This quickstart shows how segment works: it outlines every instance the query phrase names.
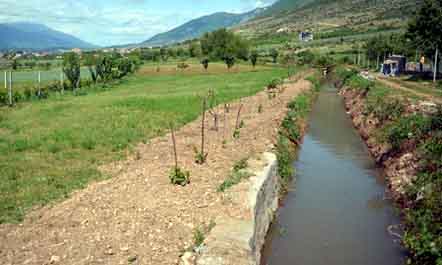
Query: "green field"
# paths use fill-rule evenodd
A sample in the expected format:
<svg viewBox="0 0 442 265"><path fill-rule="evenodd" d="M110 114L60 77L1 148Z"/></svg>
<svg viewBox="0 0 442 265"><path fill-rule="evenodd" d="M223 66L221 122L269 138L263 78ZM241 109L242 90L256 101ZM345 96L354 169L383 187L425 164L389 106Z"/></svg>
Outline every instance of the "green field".
<svg viewBox="0 0 442 265"><path fill-rule="evenodd" d="M261 90L271 79L283 76L287 70L280 68L258 67L254 70L249 66L238 66L227 72L225 65L211 64L207 73L198 65L192 66L184 72L180 72L170 66L164 66L159 73L153 66L146 66L136 74L124 80L118 85L103 91L94 90L83 96L66 95L62 97L53 97L46 100L20 104L14 108L0 108L0 223L20 221L27 210L31 207L46 204L50 201L68 196L72 190L82 188L91 181L106 178L97 169L99 165L123 158L126 151L136 144L165 132L170 120L180 125L192 121L200 114L200 103L197 94L205 94L211 88L216 89L219 101L224 102L253 94Z"/></svg>

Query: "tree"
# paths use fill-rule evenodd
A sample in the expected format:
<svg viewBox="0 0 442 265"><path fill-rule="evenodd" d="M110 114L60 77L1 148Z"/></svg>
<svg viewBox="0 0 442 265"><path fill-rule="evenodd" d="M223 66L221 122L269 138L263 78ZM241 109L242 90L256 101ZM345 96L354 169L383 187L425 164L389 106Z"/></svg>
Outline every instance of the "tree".
<svg viewBox="0 0 442 265"><path fill-rule="evenodd" d="M90 54L85 55L84 64L86 66L87 66L91 76L92 81L95 83L96 83L97 79L97 69L96 71L97 62L96 57L92 54L88 53Z"/></svg>
<svg viewBox="0 0 442 265"><path fill-rule="evenodd" d="M133 65L131 61L127 58L122 58L117 61L118 77L118 78L122 78L128 74L133 71Z"/></svg>
<svg viewBox="0 0 442 265"><path fill-rule="evenodd" d="M270 56L272 57L273 61L273 63L277 63L277 60L279 56L279 54L278 50L274 49L273 48L270 52Z"/></svg>
<svg viewBox="0 0 442 265"><path fill-rule="evenodd" d="M232 55L226 55L223 59L223 60L226 64L229 70L234 66L235 62L235 57Z"/></svg>
<svg viewBox="0 0 442 265"><path fill-rule="evenodd" d="M255 50L254 49L251 53L250 58L250 60L253 66L254 69L255 67L256 66L259 55L257 51Z"/></svg>
<svg viewBox="0 0 442 265"><path fill-rule="evenodd" d="M12 68L13 70L17 70L18 66L18 63L16 59L15 58L12 62Z"/></svg>
<svg viewBox="0 0 442 265"><path fill-rule="evenodd" d="M201 60L201 63L206 71L207 71L209 64L209 59L207 58L205 58Z"/></svg>
<svg viewBox="0 0 442 265"><path fill-rule="evenodd" d="M189 56L193 58L201 56L202 51L201 50L201 46L200 44L196 42L192 42L189 47Z"/></svg>
<svg viewBox="0 0 442 265"><path fill-rule="evenodd" d="M96 67L97 77L100 77L103 82L105 83L111 80L113 76L113 72L114 62L113 58L109 56L100 57L97 61Z"/></svg>
<svg viewBox="0 0 442 265"><path fill-rule="evenodd" d="M202 54L212 59L219 59L223 60L229 56L233 56L240 59L248 60L249 56L249 46L248 42L240 37L229 31L224 28L210 33L206 33L201 39L201 44Z"/></svg>
<svg viewBox="0 0 442 265"><path fill-rule="evenodd" d="M168 59L168 49L164 47L160 48L160 55L163 61L167 61Z"/></svg>
<svg viewBox="0 0 442 265"><path fill-rule="evenodd" d="M442 45L442 29L441 25L442 17L442 0L424 0L424 1L421 7L417 12L415 16L409 23L407 31L407 35L415 44L415 46L425 52L430 58L434 59L434 69L433 82L436 82L439 62L439 50Z"/></svg>
<svg viewBox="0 0 442 265"><path fill-rule="evenodd" d="M79 87L80 79L80 59L79 57L76 53L70 52L63 55L63 71L67 78L70 82L74 90Z"/></svg>

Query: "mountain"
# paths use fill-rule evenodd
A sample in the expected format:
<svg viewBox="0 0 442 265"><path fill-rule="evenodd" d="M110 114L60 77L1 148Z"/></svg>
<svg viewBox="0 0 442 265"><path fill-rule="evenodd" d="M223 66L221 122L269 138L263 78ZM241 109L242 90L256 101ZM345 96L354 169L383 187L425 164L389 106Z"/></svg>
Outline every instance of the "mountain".
<svg viewBox="0 0 442 265"><path fill-rule="evenodd" d="M10 23L0 24L0 43L0 50L46 50L44 51L59 49L70 49L75 48L88 49L97 47L98 46L88 43L68 34L51 29L45 25L20 22L22 23Z"/></svg>
<svg viewBox="0 0 442 265"><path fill-rule="evenodd" d="M249 20L255 17L266 9L256 9L250 12L239 14L221 12L206 16L201 17L190 21L182 25L167 32L156 35L145 42L141 43L142 46L158 46L171 44L180 42L191 39L197 38L201 36L205 33L213 31L222 28L226 28L234 26Z"/></svg>
<svg viewBox="0 0 442 265"><path fill-rule="evenodd" d="M333 33L329 35L338 35L339 31L351 31L352 33L387 30L403 29L407 22L422 0L279 0L269 7L258 16L233 28L234 31L248 38L271 41L273 36L280 34L294 34L289 36L295 37L298 32L307 30L317 33Z"/></svg>

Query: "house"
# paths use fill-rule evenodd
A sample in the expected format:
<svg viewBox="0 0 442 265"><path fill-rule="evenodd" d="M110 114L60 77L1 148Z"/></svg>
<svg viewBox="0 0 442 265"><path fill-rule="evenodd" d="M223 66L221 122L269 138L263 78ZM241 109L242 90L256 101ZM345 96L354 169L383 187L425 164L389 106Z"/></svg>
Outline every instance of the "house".
<svg viewBox="0 0 442 265"><path fill-rule="evenodd" d="M78 48L74 48L70 51L79 55L83 54L82 53L82 50Z"/></svg>
<svg viewBox="0 0 442 265"><path fill-rule="evenodd" d="M405 73L407 68L407 63L406 58L405 56L397 55L392 55L385 60L381 66L381 72L385 75L396 76Z"/></svg>
<svg viewBox="0 0 442 265"><path fill-rule="evenodd" d="M313 41L314 37L313 33L311 32L305 32L303 31L299 33L299 40L305 42Z"/></svg>

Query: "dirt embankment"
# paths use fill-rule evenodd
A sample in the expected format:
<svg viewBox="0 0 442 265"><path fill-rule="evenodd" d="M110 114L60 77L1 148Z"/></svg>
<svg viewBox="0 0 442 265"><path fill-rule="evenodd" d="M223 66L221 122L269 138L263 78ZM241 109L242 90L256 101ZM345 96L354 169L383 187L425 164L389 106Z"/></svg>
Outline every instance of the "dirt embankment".
<svg viewBox="0 0 442 265"><path fill-rule="evenodd" d="M127 160L107 166L103 169L115 176L107 181L90 184L87 189L73 193L69 199L30 213L21 225L0 225L0 263L5 265L20 264L36 265L49 264L140 264L165 265L178 264L185 249L193 246L195 230L231 218L240 219L249 218L252 212L216 189L228 176L235 162L246 157L255 157L274 148L276 142L279 126L287 110L286 105L297 95L311 86L310 82L300 79L306 74L302 74L284 85L285 89L276 98L270 99L266 92L231 103L229 112L224 115L223 105L217 109L220 116L218 131L212 129L214 120L207 113L206 128L206 149L209 158L204 165L196 165L194 147L200 148L201 118L188 124L176 132L179 167L190 171L191 184L184 187L171 185L168 176L174 164L171 135L156 138L138 146L134 155ZM243 105L240 117L244 126L240 131L237 139L233 137L239 106Z"/></svg>
<svg viewBox="0 0 442 265"><path fill-rule="evenodd" d="M344 98L346 108L353 121L354 125L366 143L370 152L378 164L383 166L387 181L387 183L395 199L400 200L404 198L405 187L411 183L417 172L418 166L418 160L416 151L411 148L406 151L400 152L393 152L391 146L379 140L380 129L381 125L377 119L366 114L365 98L363 92L356 90L348 89L344 87L340 93Z"/></svg>

